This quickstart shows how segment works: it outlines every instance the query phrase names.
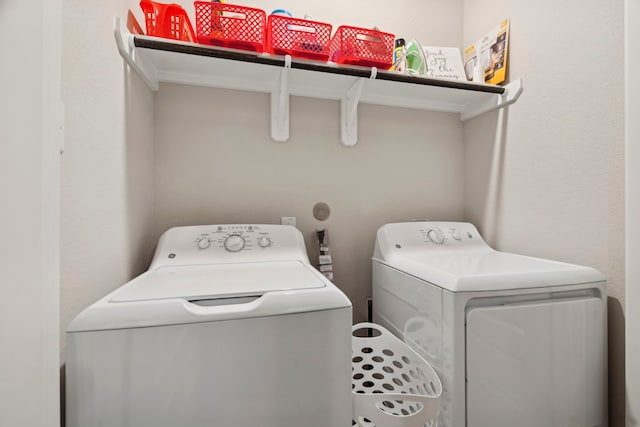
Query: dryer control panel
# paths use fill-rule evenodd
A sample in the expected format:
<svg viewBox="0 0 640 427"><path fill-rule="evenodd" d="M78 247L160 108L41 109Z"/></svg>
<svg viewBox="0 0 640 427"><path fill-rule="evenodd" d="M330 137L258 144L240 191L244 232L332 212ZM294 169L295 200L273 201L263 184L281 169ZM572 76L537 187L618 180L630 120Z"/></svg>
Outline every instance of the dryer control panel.
<svg viewBox="0 0 640 427"><path fill-rule="evenodd" d="M418 221L412 222L386 224L379 229L377 235L377 243L376 250L385 252L399 250L404 253L416 251L423 253L430 253L454 251L458 253L465 250L476 251L480 249L490 250L478 231L472 224L463 222L447 222Z"/></svg>
<svg viewBox="0 0 640 427"><path fill-rule="evenodd" d="M482 240L477 230L473 226L469 227L467 226L471 224L459 223L427 223L425 227L420 227L419 230L426 243L430 243L435 245L452 244L459 242L463 245L465 241L473 241L474 239L478 239Z"/></svg>
<svg viewBox="0 0 640 427"><path fill-rule="evenodd" d="M303 238L299 230L293 226L262 224L226 224L219 225L176 227L169 230L161 237L150 269L168 265L187 265L252 262L299 259L308 262L306 251Z"/></svg>

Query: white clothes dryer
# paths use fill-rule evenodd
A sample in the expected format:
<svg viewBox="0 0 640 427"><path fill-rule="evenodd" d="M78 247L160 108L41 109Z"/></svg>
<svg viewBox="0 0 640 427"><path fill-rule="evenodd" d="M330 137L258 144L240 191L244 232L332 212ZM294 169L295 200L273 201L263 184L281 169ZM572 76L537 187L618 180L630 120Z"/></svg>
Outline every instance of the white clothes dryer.
<svg viewBox="0 0 640 427"><path fill-rule="evenodd" d="M495 251L484 241L475 227L467 222L422 222L386 224L378 230L373 260L373 320L395 333L433 365L442 380L443 390L439 425L458 427L488 427L505 426L532 427L607 426L606 283L602 274L592 268Z"/></svg>
<svg viewBox="0 0 640 427"><path fill-rule="evenodd" d="M66 426L71 427L101 426L106 427L252 427L349 426L351 422L351 303L343 293L310 265L301 233L295 227L274 225L214 225L172 228L161 237L149 270L87 308L72 321L67 330L66 403Z"/></svg>

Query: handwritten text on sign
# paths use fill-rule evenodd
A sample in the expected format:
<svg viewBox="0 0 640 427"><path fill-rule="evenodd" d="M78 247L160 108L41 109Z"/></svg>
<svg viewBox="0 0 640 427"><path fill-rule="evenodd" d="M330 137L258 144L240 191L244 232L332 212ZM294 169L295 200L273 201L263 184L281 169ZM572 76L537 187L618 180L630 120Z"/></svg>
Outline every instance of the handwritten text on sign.
<svg viewBox="0 0 640 427"><path fill-rule="evenodd" d="M466 80L461 54L459 48L443 47L439 47L423 46L427 62L426 73L424 74L428 77L443 78L457 80Z"/></svg>

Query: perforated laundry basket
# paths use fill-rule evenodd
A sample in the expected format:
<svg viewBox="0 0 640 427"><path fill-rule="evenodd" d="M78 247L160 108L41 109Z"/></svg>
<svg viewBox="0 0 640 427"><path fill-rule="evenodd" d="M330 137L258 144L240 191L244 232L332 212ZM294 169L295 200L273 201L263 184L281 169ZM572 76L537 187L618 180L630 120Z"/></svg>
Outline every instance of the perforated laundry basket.
<svg viewBox="0 0 640 427"><path fill-rule="evenodd" d="M439 412L440 399L442 392L442 384L433 368L414 351L384 328L373 323L361 323L353 326L352 333L352 376L353 424L362 427L409 427L436 426Z"/></svg>

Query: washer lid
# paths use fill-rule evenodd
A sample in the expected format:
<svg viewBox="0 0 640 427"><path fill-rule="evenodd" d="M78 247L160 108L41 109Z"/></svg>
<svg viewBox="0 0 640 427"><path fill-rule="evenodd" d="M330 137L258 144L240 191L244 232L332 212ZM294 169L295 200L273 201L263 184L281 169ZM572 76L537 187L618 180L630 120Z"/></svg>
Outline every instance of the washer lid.
<svg viewBox="0 0 640 427"><path fill-rule="evenodd" d="M113 293L109 301L116 302L146 301L179 298L189 300L223 298L260 295L275 291L321 288L326 286L319 277L311 271L309 267L299 260L256 263L238 263L207 265L164 267L145 273Z"/></svg>

